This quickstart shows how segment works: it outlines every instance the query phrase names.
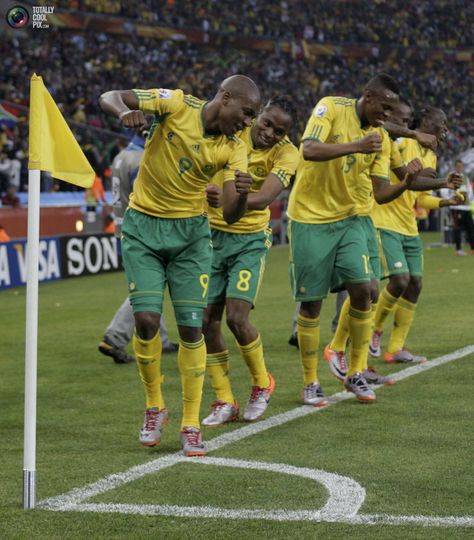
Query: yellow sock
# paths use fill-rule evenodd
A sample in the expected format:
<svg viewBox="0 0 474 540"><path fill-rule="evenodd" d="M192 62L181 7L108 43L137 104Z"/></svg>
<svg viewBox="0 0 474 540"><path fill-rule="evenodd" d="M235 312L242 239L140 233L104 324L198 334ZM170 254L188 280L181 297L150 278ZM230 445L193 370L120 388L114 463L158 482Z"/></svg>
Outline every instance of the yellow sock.
<svg viewBox="0 0 474 540"><path fill-rule="evenodd" d="M348 296L343 304L341 309L337 327L336 331L330 344L330 349L337 351L345 351L347 343L349 336L349 314L350 300Z"/></svg>
<svg viewBox="0 0 474 540"><path fill-rule="evenodd" d="M383 331L384 322L393 310L397 302L398 298L393 296L388 292L387 288L384 288L380 295L377 303L377 307L375 315L374 325L374 329L380 332Z"/></svg>
<svg viewBox="0 0 474 540"><path fill-rule="evenodd" d="M229 350L225 350L217 353L207 354L206 365L206 369L211 381L212 386L216 394L218 400L228 403L234 403L234 399L228 374L229 372Z"/></svg>
<svg viewBox="0 0 474 540"><path fill-rule="evenodd" d="M183 405L183 414L182 418L181 429L185 427L195 427L200 429L199 416L203 385L206 366L206 348L203 336L200 341L195 343L180 342L178 354L178 364L181 376Z"/></svg>
<svg viewBox="0 0 474 540"><path fill-rule="evenodd" d="M372 328L372 310L362 311L356 309L350 306L349 311L349 328L351 341L350 346L350 358L348 376L350 376L357 372L361 373L366 368L367 364L368 348L370 340Z"/></svg>
<svg viewBox="0 0 474 540"><path fill-rule="evenodd" d="M266 388L269 386L270 382L264 361L263 348L260 335L258 335L256 340L244 346L237 344L241 354L245 361L251 373L252 381L252 386L257 386L262 388Z"/></svg>
<svg viewBox="0 0 474 540"><path fill-rule="evenodd" d="M387 349L389 353L393 353L403 348L405 342L413 321L417 304L400 297L394 311L394 324Z"/></svg>
<svg viewBox="0 0 474 540"><path fill-rule="evenodd" d="M305 386L314 382L318 382L317 371L319 346L320 344L320 317L314 319L305 317L298 313L297 324L297 332L299 348L300 358L302 364Z"/></svg>
<svg viewBox="0 0 474 540"><path fill-rule="evenodd" d="M156 407L160 409L165 407L161 389L162 376L161 375L161 359L162 345L159 331L151 340L143 340L134 333L133 340L133 348L141 379L144 386L146 398L146 408Z"/></svg>

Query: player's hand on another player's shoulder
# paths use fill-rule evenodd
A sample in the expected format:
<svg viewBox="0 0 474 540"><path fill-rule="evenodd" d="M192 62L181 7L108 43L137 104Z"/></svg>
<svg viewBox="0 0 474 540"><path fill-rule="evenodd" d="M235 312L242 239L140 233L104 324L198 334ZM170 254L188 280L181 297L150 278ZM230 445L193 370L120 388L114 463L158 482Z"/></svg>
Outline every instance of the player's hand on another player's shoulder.
<svg viewBox="0 0 474 540"><path fill-rule="evenodd" d="M376 153L380 152L382 148L382 139L380 135L376 132L369 132L365 137L357 142L358 148L357 152L365 154Z"/></svg>
<svg viewBox="0 0 474 540"><path fill-rule="evenodd" d="M421 172L423 170L423 166L421 162L417 157L407 164L406 169L406 173L405 180L408 187L411 185Z"/></svg>
<svg viewBox="0 0 474 540"><path fill-rule="evenodd" d="M141 128L146 126L147 122L143 111L139 110L130 110L122 112L119 116L119 119L124 127L135 128Z"/></svg>
<svg viewBox="0 0 474 540"><path fill-rule="evenodd" d="M437 136L416 130L414 131L415 135L415 139L419 142L419 144L432 150L436 150L437 144Z"/></svg>
<svg viewBox="0 0 474 540"><path fill-rule="evenodd" d="M235 173L235 187L237 192L241 195L245 195L249 193L252 183L252 178L249 173L243 172L237 170Z"/></svg>
<svg viewBox="0 0 474 540"><path fill-rule="evenodd" d="M208 184L205 190L206 194L207 202L209 206L214 208L218 208L222 206L222 191L220 187L214 184Z"/></svg>

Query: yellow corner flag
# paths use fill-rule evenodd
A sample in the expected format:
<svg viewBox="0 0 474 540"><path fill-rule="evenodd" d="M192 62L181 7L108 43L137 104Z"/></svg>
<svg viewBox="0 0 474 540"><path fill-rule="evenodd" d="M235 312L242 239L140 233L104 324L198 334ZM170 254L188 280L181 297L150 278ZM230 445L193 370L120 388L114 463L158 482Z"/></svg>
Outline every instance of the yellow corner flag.
<svg viewBox="0 0 474 540"><path fill-rule="evenodd" d="M85 188L91 187L95 177L95 173L72 133L56 104L45 86L41 77L34 74L31 79L30 99L29 134L29 158L28 169L49 171L54 177Z"/></svg>

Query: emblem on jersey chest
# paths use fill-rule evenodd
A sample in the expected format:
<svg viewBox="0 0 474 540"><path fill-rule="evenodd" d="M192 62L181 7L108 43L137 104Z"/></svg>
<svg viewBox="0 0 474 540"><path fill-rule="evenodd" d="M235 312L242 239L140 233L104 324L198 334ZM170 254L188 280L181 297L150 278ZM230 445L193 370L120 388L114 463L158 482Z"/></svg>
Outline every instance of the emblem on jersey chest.
<svg viewBox="0 0 474 540"><path fill-rule="evenodd" d="M253 167L250 172L255 176L260 177L265 177L265 170L263 167L257 166L255 167Z"/></svg>
<svg viewBox="0 0 474 540"><path fill-rule="evenodd" d="M203 172L209 175L214 171L214 166L210 164L205 164L203 168Z"/></svg>

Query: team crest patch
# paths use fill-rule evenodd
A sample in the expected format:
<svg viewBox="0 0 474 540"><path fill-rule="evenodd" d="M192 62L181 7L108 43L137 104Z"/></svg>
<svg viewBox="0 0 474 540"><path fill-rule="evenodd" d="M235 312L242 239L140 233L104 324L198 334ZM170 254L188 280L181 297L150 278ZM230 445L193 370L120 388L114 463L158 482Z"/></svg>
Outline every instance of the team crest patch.
<svg viewBox="0 0 474 540"><path fill-rule="evenodd" d="M168 99L172 97L172 90L166 89L159 89L158 92L159 98L162 99Z"/></svg>
<svg viewBox="0 0 474 540"><path fill-rule="evenodd" d="M327 106L320 104L321 105L317 105L313 112L313 114L315 117L319 117L319 118L324 116L327 110Z"/></svg>

